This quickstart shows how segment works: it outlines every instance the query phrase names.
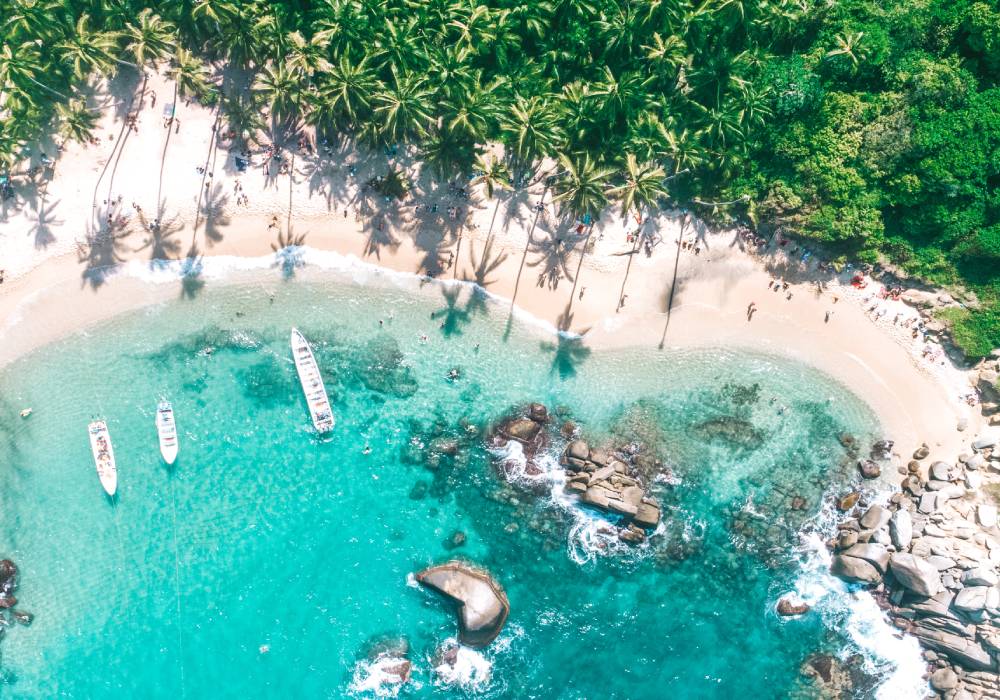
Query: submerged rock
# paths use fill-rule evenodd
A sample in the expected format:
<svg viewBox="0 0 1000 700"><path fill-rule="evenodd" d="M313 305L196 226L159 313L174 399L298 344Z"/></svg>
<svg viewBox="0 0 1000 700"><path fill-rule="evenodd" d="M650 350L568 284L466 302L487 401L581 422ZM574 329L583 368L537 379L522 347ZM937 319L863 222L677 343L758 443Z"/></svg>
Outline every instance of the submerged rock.
<svg viewBox="0 0 1000 700"><path fill-rule="evenodd" d="M510 609L506 594L489 573L458 561L452 561L445 564L428 568L415 575L418 582L439 592L457 605L457 616L460 628L459 639L462 643L472 647L485 647L497 637L505 624Z"/></svg>
<svg viewBox="0 0 1000 700"><path fill-rule="evenodd" d="M776 606L776 612L781 616L798 616L807 613L811 608L808 604L793 596L784 596L778 602Z"/></svg>
<svg viewBox="0 0 1000 700"><path fill-rule="evenodd" d="M694 426L693 431L706 441L721 442L748 449L757 449L763 444L764 436L750 422L733 416L724 416L704 421Z"/></svg>
<svg viewBox="0 0 1000 700"><path fill-rule="evenodd" d="M14 562L8 559L4 559L0 561L0 608L11 608L16 604L17 600L13 594L17 587L17 579L18 571Z"/></svg>

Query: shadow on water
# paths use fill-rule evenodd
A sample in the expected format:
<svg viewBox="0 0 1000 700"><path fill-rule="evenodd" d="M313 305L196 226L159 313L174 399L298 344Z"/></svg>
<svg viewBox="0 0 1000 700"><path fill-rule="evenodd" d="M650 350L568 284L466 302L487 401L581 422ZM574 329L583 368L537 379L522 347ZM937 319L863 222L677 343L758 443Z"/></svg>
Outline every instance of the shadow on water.
<svg viewBox="0 0 1000 700"><path fill-rule="evenodd" d="M572 336L563 333L557 333L556 342L544 341L539 345L544 352L553 354L550 373L557 373L561 379L567 379L576 375L578 366L590 356L592 351L584 345L584 337Z"/></svg>
<svg viewBox="0 0 1000 700"><path fill-rule="evenodd" d="M271 266L279 269L284 279L290 279L295 276L295 271L305 265L303 246L306 239L306 234L294 234L290 231L286 233L279 231L276 242L272 243L271 247L275 254L275 263Z"/></svg>
<svg viewBox="0 0 1000 700"><path fill-rule="evenodd" d="M459 304L459 299L463 287L456 285L450 285L440 288L446 304L443 308L431 313L431 319L439 322L439 328L445 337L460 335L472 319L472 314L468 308Z"/></svg>
<svg viewBox="0 0 1000 700"><path fill-rule="evenodd" d="M202 275L203 269L203 257L200 253L196 244L192 245L181 264L180 270L181 278L181 297L185 299L194 299L205 285Z"/></svg>

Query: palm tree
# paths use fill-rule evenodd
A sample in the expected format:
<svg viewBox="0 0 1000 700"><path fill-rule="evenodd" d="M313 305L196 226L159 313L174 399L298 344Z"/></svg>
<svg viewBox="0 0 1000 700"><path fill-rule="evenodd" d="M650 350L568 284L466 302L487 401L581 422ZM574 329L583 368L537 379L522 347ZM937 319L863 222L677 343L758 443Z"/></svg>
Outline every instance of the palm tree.
<svg viewBox="0 0 1000 700"><path fill-rule="evenodd" d="M175 45L176 29L172 23L163 19L148 7L138 13L135 23L130 24L125 28L124 35L128 41L125 47L125 51L134 57L137 66L144 66L148 63L156 63L168 55Z"/></svg>
<svg viewBox="0 0 1000 700"><path fill-rule="evenodd" d="M72 140L82 143L87 143L90 139L90 135L97 123L97 114L92 110L87 108L83 101L75 99L64 103L56 103L55 108L59 123L59 132L66 140Z"/></svg>
<svg viewBox="0 0 1000 700"><path fill-rule="evenodd" d="M110 72L118 60L115 55L117 42L113 33L89 29L89 15L83 14L77 20L72 30L68 31L63 40L55 44L56 51L61 54L63 61L72 65L74 73L78 79L85 79L94 71L102 73Z"/></svg>
<svg viewBox="0 0 1000 700"><path fill-rule="evenodd" d="M328 44L327 35L323 33L317 33L307 40L300 32L296 31L289 34L289 45L287 57L287 63L289 68L294 71L299 71L307 77L307 84L311 85L313 77L317 72L326 72L332 67L330 63L325 57L328 51Z"/></svg>
<svg viewBox="0 0 1000 700"><path fill-rule="evenodd" d="M556 195L554 199L563 208L587 224L587 232L577 267L569 303L563 318L564 329L568 327L583 260L587 252L595 223L607 203L607 182L613 171L609 168L597 165L588 154L572 158L562 153L559 160L563 175L555 184Z"/></svg>
<svg viewBox="0 0 1000 700"><path fill-rule="evenodd" d="M864 49L861 44L864 36L864 31L855 33L839 34L835 37L836 47L828 52L824 55L824 60L830 60L839 56L845 57L851 65L852 71L856 71L858 67L860 60L864 55Z"/></svg>
<svg viewBox="0 0 1000 700"><path fill-rule="evenodd" d="M265 125L261 117L258 105L253 93L246 94L242 91L233 91L232 93L224 97L220 106L227 122L227 129L234 133L234 142L242 145L248 142L257 142L257 133L264 129Z"/></svg>
<svg viewBox="0 0 1000 700"><path fill-rule="evenodd" d="M518 95L509 110L500 116L500 128L505 146L505 152L511 164L515 182L522 182L525 170L533 170L536 163L544 157L554 152L563 142L563 138L556 108L553 102L541 97L527 98Z"/></svg>
<svg viewBox="0 0 1000 700"><path fill-rule="evenodd" d="M427 128L432 120L432 110L430 102L432 95L425 79L414 73L401 72L391 65L392 83L376 94L374 100L374 112L380 122L379 132L383 140L389 143L405 142L414 137L423 137L427 132Z"/></svg>
<svg viewBox="0 0 1000 700"><path fill-rule="evenodd" d="M341 55L339 61L331 66L323 76L312 99L311 121L315 124L326 122L336 126L354 126L370 115L373 93L377 85L377 81L369 65L367 56L356 62L351 60L345 55Z"/></svg>
<svg viewBox="0 0 1000 700"><path fill-rule="evenodd" d="M192 97L199 98L209 96L214 89L209 79L208 71L203 62L193 56L190 52L183 48L178 48L174 55L172 65L167 74L175 81L175 101L178 94L183 98Z"/></svg>
<svg viewBox="0 0 1000 700"><path fill-rule="evenodd" d="M41 101L35 96L34 86L40 88L65 100L71 99L69 96L39 81L37 77L45 74L45 66L42 62L37 41L29 41L16 46L12 43L4 43L0 49L0 106L9 107L4 98L7 93L16 93L21 100L29 104L36 105Z"/></svg>
<svg viewBox="0 0 1000 700"><path fill-rule="evenodd" d="M273 118L278 120L290 119L296 114L302 99L302 85L297 76L285 63L274 64L270 62L257 77L253 85L253 91L260 96L268 107Z"/></svg>
<svg viewBox="0 0 1000 700"><path fill-rule="evenodd" d="M633 210L640 224L643 223L643 211L654 206L659 199L667 194L664 184L667 175L662 167L653 163L640 163L636 157L631 153L626 156L625 169L625 183L609 190L608 194L621 200L621 214L626 219ZM638 251L641 239L639 235L636 235L623 282L616 311L621 308L624 297L624 291L633 258Z"/></svg>

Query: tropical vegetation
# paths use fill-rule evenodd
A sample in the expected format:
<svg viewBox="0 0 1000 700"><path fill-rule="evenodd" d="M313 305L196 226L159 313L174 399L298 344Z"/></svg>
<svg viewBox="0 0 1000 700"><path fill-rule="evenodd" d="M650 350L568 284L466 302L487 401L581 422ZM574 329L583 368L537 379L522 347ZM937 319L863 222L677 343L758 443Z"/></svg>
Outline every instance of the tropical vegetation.
<svg viewBox="0 0 1000 700"><path fill-rule="evenodd" d="M225 0L6 0L0 29L0 170L13 170L26 145L47 131L85 141L93 124L94 86L101 77L168 62L179 94L219 103L223 119L239 140L254 140L263 126L262 109L279 129L303 122L322 132L349 132L379 147L410 143L441 176L468 175L487 163L492 192L554 175L553 194L568 212L594 220L610 195L636 214L662 203L687 207L720 223L747 222L767 236L777 231L823 247L833 257L886 264L928 282L963 287L979 298L951 317L959 344L973 356L1000 345L1000 7L997 0L757 0ZM503 144L504 163L481 161L488 143Z"/></svg>

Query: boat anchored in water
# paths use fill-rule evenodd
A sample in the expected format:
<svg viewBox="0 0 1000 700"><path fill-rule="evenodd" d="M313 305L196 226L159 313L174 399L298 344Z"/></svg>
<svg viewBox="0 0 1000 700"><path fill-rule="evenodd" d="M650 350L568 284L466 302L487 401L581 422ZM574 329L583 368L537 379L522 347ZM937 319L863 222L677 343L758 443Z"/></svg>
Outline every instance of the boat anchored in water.
<svg viewBox="0 0 1000 700"><path fill-rule="evenodd" d="M117 472L115 459L107 425L105 421L94 421L89 424L89 434L92 451L96 467L102 486L109 496L114 496L117 488Z"/></svg>
<svg viewBox="0 0 1000 700"><path fill-rule="evenodd" d="M171 465L175 462L178 451L178 445L177 432L172 405L167 401L161 401L158 405L156 419L156 423L159 440L160 452L167 465Z"/></svg>
<svg viewBox="0 0 1000 700"><path fill-rule="evenodd" d="M293 356L298 374L307 402L314 426L319 433L329 432L334 426L334 419L332 410L320 372L311 347L305 337L294 327L291 331L291 345Z"/></svg>

